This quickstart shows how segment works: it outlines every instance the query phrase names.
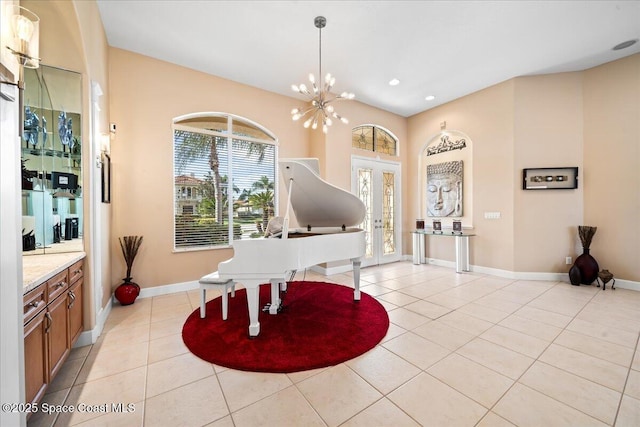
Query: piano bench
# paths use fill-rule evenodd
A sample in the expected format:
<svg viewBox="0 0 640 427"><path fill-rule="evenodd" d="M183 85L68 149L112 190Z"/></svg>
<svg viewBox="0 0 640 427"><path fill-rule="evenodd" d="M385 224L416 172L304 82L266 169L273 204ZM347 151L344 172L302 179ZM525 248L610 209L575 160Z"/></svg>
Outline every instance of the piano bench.
<svg viewBox="0 0 640 427"><path fill-rule="evenodd" d="M222 316L223 320L227 320L228 310L228 293L231 292L233 298L235 295L235 282L230 279L228 280L220 279L217 271L204 276L199 280L200 296L200 318L206 318L206 289L215 289L220 291L222 295Z"/></svg>

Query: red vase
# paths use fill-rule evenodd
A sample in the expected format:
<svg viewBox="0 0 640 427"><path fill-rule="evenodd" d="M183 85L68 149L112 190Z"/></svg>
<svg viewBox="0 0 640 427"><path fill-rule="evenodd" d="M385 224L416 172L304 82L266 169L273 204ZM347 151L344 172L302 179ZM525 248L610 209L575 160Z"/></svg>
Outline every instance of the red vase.
<svg viewBox="0 0 640 427"><path fill-rule="evenodd" d="M118 286L115 291L115 298L119 301L121 305L129 305L134 303L136 298L139 294L139 286L131 282L126 282L126 281Z"/></svg>
<svg viewBox="0 0 640 427"><path fill-rule="evenodd" d="M130 284L134 286L136 288L137 294L139 297L140 291L140 286L136 283L131 281L132 278L130 277L125 277L127 278L122 279L124 283Z"/></svg>

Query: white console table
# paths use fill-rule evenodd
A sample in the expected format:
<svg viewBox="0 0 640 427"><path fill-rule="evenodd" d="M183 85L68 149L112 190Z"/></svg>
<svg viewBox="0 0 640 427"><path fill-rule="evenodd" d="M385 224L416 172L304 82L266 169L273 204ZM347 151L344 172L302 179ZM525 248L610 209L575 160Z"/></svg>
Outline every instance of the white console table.
<svg viewBox="0 0 640 427"><path fill-rule="evenodd" d="M426 257L426 253L425 236L444 237L451 237L455 238L456 266L456 272L459 273L470 271L469 260L469 238L475 236L475 234L464 232L454 232L450 230L434 231L431 229L426 229L422 230L417 230L413 231L413 264L421 264Z"/></svg>

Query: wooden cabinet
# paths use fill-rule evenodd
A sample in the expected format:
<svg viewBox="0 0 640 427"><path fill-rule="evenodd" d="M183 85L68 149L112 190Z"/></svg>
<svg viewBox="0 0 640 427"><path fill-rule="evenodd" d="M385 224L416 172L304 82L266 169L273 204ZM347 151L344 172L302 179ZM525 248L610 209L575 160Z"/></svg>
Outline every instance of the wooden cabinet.
<svg viewBox="0 0 640 427"><path fill-rule="evenodd" d="M69 337L71 345L75 343L83 329L83 309L82 305L83 287L83 261L80 261L69 268L69 289L67 293L67 309L68 319Z"/></svg>
<svg viewBox="0 0 640 427"><path fill-rule="evenodd" d="M69 353L70 349L68 319L66 300L65 296L61 295L48 304L47 311L45 316L48 321L45 330L48 336L49 352L48 350L50 378L52 378L56 375Z"/></svg>
<svg viewBox="0 0 640 427"><path fill-rule="evenodd" d="M27 403L37 403L44 394L48 385L59 371L83 329L82 295L83 277L83 259L51 278L24 295L24 342L25 364L25 395Z"/></svg>
<svg viewBox="0 0 640 427"><path fill-rule="evenodd" d="M26 324L45 308L47 303L46 296L47 298L46 287L41 285L24 295L24 299L23 312L24 316L23 319L23 323Z"/></svg>
<svg viewBox="0 0 640 427"><path fill-rule="evenodd" d="M66 268L64 271L56 275L50 279L46 282L48 302L50 303L54 301L57 297L61 295L67 290L68 286L68 272Z"/></svg>
<svg viewBox="0 0 640 427"><path fill-rule="evenodd" d="M26 402L36 402L40 400L44 393L49 382L48 353L47 335L45 331L46 325L45 315L46 311L43 304L43 309L40 310L24 328L25 379L25 386Z"/></svg>

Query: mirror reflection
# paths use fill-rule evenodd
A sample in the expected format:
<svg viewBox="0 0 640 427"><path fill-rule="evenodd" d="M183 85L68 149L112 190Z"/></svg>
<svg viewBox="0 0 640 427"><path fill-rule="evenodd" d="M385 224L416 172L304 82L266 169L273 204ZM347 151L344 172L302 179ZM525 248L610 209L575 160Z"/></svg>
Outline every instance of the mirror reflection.
<svg viewBox="0 0 640 427"><path fill-rule="evenodd" d="M24 131L21 140L22 188L22 235L23 255L83 251L83 200L82 163L81 77L79 73L43 65L36 69L25 69L24 116Z"/></svg>

